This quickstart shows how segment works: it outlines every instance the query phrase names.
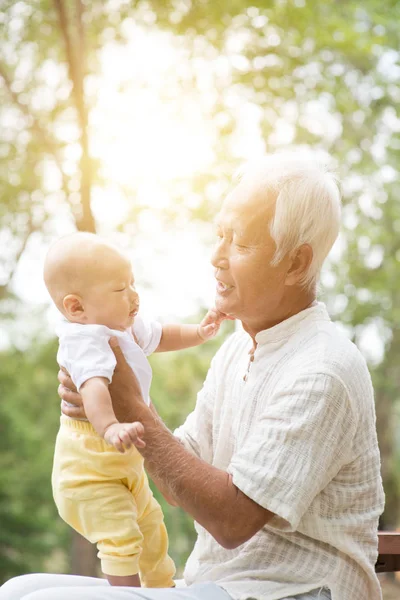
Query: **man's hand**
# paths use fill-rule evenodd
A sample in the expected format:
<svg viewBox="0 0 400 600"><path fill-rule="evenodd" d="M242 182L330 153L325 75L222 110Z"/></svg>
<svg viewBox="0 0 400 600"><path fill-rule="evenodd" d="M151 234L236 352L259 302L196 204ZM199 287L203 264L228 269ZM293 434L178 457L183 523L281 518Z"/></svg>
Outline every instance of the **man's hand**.
<svg viewBox="0 0 400 600"><path fill-rule="evenodd" d="M215 308L209 310L198 326L198 334L204 341L211 339L216 336L220 328L221 323L225 320L234 320L234 318L227 315L219 311Z"/></svg>
<svg viewBox="0 0 400 600"><path fill-rule="evenodd" d="M60 384L58 387L58 394L62 401L61 404L61 410L63 414L71 418L86 419L86 414L83 405L83 400L81 396L77 391L73 381L63 367L60 367L58 374L58 380ZM66 402L75 405L70 407Z"/></svg>
<svg viewBox="0 0 400 600"><path fill-rule="evenodd" d="M137 417L135 417L136 412L135 407L147 408L142 398L140 386L136 377L126 360L116 338L111 338L109 342L116 358L117 363L109 389L112 399L114 412L118 421L122 423L135 421ZM58 388L58 394L62 400L61 405L61 410L64 415L72 418L83 419L87 418L83 405L83 401L81 396L77 391L68 373L61 367L58 373L58 379L60 384ZM75 405L70 407L66 402Z"/></svg>
<svg viewBox="0 0 400 600"><path fill-rule="evenodd" d="M111 338L109 343L114 353L117 363L109 389L112 399L114 411L119 423L132 422L140 420L139 414L140 410L148 408L143 400L140 386L137 378L132 369L127 362L118 342L117 338Z"/></svg>
<svg viewBox="0 0 400 600"><path fill-rule="evenodd" d="M138 422L133 423L114 423L107 428L104 434L104 440L109 444L115 447L119 452L123 453L133 445L138 448L144 448L146 444L142 438L144 431L143 425Z"/></svg>

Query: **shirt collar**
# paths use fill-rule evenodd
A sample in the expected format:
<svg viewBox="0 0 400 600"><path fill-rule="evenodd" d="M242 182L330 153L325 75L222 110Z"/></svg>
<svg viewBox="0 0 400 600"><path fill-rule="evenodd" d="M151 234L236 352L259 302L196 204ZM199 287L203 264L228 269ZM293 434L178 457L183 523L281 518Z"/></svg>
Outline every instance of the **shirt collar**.
<svg viewBox="0 0 400 600"><path fill-rule="evenodd" d="M299 329L305 322L309 324L318 321L331 321L324 303L315 301L312 305L305 309L272 327L257 333L255 337L256 343L262 345L276 342L289 337Z"/></svg>

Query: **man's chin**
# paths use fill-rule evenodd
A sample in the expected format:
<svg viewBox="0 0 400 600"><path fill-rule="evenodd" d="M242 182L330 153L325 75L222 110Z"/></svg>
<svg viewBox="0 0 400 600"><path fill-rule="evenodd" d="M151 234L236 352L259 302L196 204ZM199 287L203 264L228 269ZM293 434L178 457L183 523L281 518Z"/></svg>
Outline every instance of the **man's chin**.
<svg viewBox="0 0 400 600"><path fill-rule="evenodd" d="M215 305L217 309L217 310L231 317L236 318L237 318L234 313L234 308L232 304L227 298L221 297L221 296L217 294L215 300Z"/></svg>

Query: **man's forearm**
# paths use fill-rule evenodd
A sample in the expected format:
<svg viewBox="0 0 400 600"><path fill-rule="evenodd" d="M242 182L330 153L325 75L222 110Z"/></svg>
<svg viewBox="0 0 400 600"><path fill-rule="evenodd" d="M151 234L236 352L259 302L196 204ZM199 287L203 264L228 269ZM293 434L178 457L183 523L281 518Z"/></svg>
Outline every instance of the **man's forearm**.
<svg viewBox="0 0 400 600"><path fill-rule="evenodd" d="M188 452L180 442L169 431L156 413L145 406L135 414L135 420L141 421L144 426L146 447L139 450L144 457L146 468L152 478L161 483L162 491L178 505L188 513L214 537L222 546L229 547L228 539L240 539L242 534L242 525L246 520L245 506L237 499L240 493L233 484L229 474L212 466ZM241 531L235 531L236 525Z"/></svg>
<svg viewBox="0 0 400 600"><path fill-rule="evenodd" d="M231 476L226 472L216 468L188 452L185 448L171 433L165 426L153 407L148 407L141 398L140 386L132 370L127 363L118 344L109 340L118 361L111 386L111 395L114 401L114 409L117 415L123 410L125 422L140 422L144 428L144 432L141 436L146 444L145 448L136 446L145 459L149 473L160 485L162 492L173 500L187 512L215 538L219 543L227 548L233 548L249 539L271 518L272 514L243 493L233 484Z"/></svg>
<svg viewBox="0 0 400 600"><path fill-rule="evenodd" d="M151 477L153 481L167 502L172 506L178 506L177 502L172 497L169 490L165 484L157 477L153 470ZM152 402L149 407L152 412L155 416L159 416ZM144 461L144 466L148 474L150 474L150 467L147 463L146 458Z"/></svg>

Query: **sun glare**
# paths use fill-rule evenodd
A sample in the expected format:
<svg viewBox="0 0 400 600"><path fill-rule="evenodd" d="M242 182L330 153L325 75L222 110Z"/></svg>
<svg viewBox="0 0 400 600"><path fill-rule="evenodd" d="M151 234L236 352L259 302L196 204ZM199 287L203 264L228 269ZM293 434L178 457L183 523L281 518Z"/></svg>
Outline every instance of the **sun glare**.
<svg viewBox="0 0 400 600"><path fill-rule="evenodd" d="M195 90L189 89L182 94L178 79L183 67L183 60L179 48L174 47L172 38L159 32L146 33L135 27L132 33L132 43L122 47L111 43L104 49L101 60L102 75L96 84L96 102L91 114L91 154L100 160L104 180L109 184L115 183L124 186L124 190L133 190L153 190L155 183L161 191L175 179L188 178L207 167L213 160L211 127L208 126L207 119ZM159 200L151 193L141 200L149 206L159 207Z"/></svg>

